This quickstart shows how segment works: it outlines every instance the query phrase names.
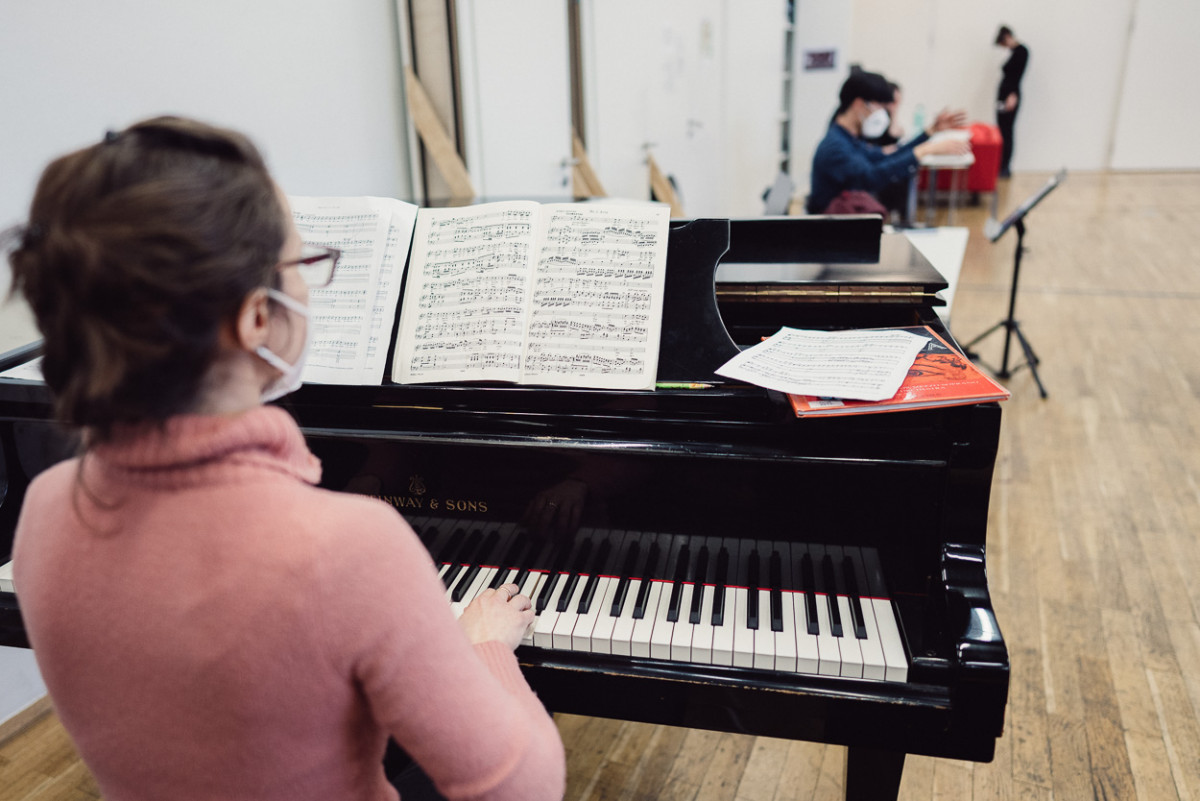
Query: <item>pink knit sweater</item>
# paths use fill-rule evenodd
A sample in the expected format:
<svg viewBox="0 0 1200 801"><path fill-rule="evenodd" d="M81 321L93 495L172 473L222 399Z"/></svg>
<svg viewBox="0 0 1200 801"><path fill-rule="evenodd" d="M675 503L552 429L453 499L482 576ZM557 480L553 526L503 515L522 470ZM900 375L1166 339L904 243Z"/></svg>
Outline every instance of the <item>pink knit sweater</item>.
<svg viewBox="0 0 1200 801"><path fill-rule="evenodd" d="M380 767L389 732L452 799L549 799L563 796L564 752L556 728L522 677L512 652L496 641L472 647L452 616L429 556L404 520L383 502L315 488L321 469L289 414L269 406L234 417L179 417L160 430L130 431L85 457L80 486L77 460L57 465L32 482L18 525L14 555L15 581L34 652L59 716L108 801L219 799L342 800L396 798Z"/></svg>

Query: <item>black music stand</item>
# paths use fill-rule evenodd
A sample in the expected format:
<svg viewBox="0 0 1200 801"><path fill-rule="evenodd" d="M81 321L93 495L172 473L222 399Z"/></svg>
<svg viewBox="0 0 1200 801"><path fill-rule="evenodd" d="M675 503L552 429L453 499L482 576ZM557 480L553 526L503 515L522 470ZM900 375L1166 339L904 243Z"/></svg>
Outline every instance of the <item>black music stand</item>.
<svg viewBox="0 0 1200 801"><path fill-rule="evenodd" d="M1025 229L1024 219L1029 211L1065 179L1067 172L1063 169L1049 180L1045 185L1014 210L1006 219L994 227L985 226L985 234L993 244L1010 228L1015 228L1018 237L1015 250L1008 311L1007 317L988 329L965 345L964 350L969 358L979 361L971 347L1002 327L1006 330L1002 361L999 371L984 365L1000 379L1006 379L1023 366L1028 366L1038 387L1041 396L1044 400L1048 395L1037 372L1039 360L1020 328L1019 323L1014 317L1020 267ZM1011 341L1015 334L1026 360L1010 369L1008 365Z"/></svg>

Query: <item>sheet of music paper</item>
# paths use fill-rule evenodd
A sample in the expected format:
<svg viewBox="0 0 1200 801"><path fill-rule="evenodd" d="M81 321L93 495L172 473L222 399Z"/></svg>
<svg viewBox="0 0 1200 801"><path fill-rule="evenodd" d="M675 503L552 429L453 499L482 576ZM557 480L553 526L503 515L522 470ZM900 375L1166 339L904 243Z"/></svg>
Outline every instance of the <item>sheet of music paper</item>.
<svg viewBox="0 0 1200 801"><path fill-rule="evenodd" d="M418 214L392 377L401 383L483 380L606 388L652 388L657 367L669 211L664 205L541 204L515 200L462 208L424 209Z"/></svg>
<svg viewBox="0 0 1200 801"><path fill-rule="evenodd" d="M381 384L386 368L387 347L417 207L399 200L368 197L342 198L290 197L293 216L304 242L338 248L343 254L330 286L310 290L309 306L313 340L303 374L304 382L343 384Z"/></svg>

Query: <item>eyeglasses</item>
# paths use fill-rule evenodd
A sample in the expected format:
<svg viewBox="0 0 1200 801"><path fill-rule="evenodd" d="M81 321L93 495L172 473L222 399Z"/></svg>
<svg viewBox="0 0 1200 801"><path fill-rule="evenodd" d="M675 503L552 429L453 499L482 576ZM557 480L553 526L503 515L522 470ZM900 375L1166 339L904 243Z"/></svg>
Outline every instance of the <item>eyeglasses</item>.
<svg viewBox="0 0 1200 801"><path fill-rule="evenodd" d="M280 268L296 266L299 274L309 288L319 288L327 286L332 280L338 262L342 254L341 250L329 247L305 244L299 258L278 263Z"/></svg>

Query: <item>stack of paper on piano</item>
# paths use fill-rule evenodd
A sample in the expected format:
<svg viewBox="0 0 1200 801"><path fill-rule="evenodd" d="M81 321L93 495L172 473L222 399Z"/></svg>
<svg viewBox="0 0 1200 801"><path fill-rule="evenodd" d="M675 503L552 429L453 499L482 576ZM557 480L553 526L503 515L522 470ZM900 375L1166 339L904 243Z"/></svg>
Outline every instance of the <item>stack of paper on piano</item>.
<svg viewBox="0 0 1200 801"><path fill-rule="evenodd" d="M410 204L375 198L292 198L293 213L306 242L341 248L345 255L329 287L311 292L314 333L305 382L382 384L388 339L397 306L402 305L391 370L391 379L399 384L481 381L620 389L653 389L657 371L670 210L665 204L636 203L542 204L525 200L461 207L419 209ZM403 302L399 301L401 277L404 281Z"/></svg>
<svg viewBox="0 0 1200 801"><path fill-rule="evenodd" d="M718 374L785 392L797 416L835 416L971 404L1009 398L1009 392L984 374L929 326L855 331L806 331L787 329L746 351L717 370Z"/></svg>

